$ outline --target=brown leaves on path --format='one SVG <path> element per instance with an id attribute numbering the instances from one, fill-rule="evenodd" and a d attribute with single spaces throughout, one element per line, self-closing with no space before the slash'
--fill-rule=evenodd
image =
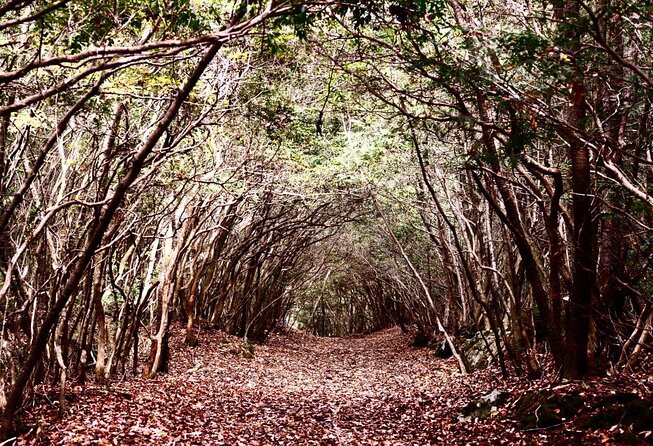
<path id="1" fill-rule="evenodd" d="M 152 380 L 136 379 L 107 388 L 95 386 L 73 389 L 67 417 L 56 420 L 45 411 L 33 413 L 40 426 L 21 438 L 19 444 L 152 445 L 351 445 L 549 444 L 582 439 L 582 435 L 568 435 L 559 429 L 553 434 L 545 430 L 522 432 L 503 406 L 497 415 L 485 421 L 457 422 L 460 409 L 472 399 L 496 389 L 509 391 L 515 400 L 527 384 L 516 379 L 499 384 L 491 370 L 464 376 L 458 374 L 454 361 L 437 359 L 426 349 L 409 348 L 412 338 L 395 328 L 365 336 L 349 338 L 318 338 L 298 333 L 272 336 L 266 345 L 256 346 L 254 356 L 240 340 L 217 332 L 203 333 L 199 347 L 184 347 L 182 331 L 177 329 L 173 334 L 171 371 Z"/>
<path id="2" fill-rule="evenodd" d="M 447 434 L 442 427 L 451 423 L 461 403 L 456 395 L 459 378 L 453 363 L 436 359 L 424 349 L 409 349 L 410 338 L 395 328 L 362 337 L 336 339 L 313 337 L 298 333 L 272 336 L 266 345 L 255 347 L 254 357 L 249 359 L 239 340 L 216 332 L 203 333 L 200 347 L 187 347 L 180 344 L 181 332 L 174 333 L 171 371 L 152 380 L 138 379 L 116 385 L 120 390 L 90 386 L 74 391 L 67 417 L 57 421 L 45 419 L 36 438 L 33 434 L 23 440 L 28 444 L 103 444 L 292 445 L 296 444 L 333 445 L 343 444 L 390 445 L 430 444 Z"/>

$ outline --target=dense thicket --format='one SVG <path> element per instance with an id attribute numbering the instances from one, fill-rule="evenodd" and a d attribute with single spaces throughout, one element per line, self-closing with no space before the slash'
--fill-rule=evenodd
<path id="1" fill-rule="evenodd" d="M 11 0 L 0 5 L 0 310 L 2 314 L 0 365 L 0 405 L 3 409 L 2 434 L 12 431 L 15 413 L 38 384 L 60 384 L 62 410 L 66 381 L 83 381 L 90 366 L 99 382 L 132 373 L 150 376 L 166 369 L 168 328 L 175 319 L 186 325 L 186 341 L 194 345 L 198 329 L 215 327 L 260 343 L 277 326 L 290 324 L 324 335 L 340 335 L 415 324 L 426 336 L 442 331 L 454 352 L 462 350 L 461 335 L 485 329 L 503 373 L 540 374 L 535 341 L 544 338 L 557 368 L 568 378 L 611 368 L 632 368 L 649 343 L 653 311 L 650 298 L 652 209 L 651 100 L 651 5 L 645 2 L 489 2 L 464 4 L 457 1 L 299 2 L 161 2 L 137 1 L 100 2 Z"/>

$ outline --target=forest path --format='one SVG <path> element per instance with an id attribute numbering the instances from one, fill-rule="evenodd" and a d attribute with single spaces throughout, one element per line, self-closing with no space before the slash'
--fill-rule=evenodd
<path id="1" fill-rule="evenodd" d="M 360 337 L 346 338 L 318 338 L 297 333 L 284 336 L 274 335 L 264 346 L 256 346 L 253 359 L 238 339 L 215 332 L 202 333 L 200 346 L 192 348 L 181 344 L 182 332 L 176 329 L 173 338 L 171 371 L 152 380 L 138 379 L 117 384 L 112 388 L 90 386 L 73 390 L 67 416 L 53 424 L 46 423 L 31 444 L 268 445 L 386 445 L 466 444 L 466 439 L 483 438 L 482 426 L 472 423 L 457 423 L 453 420 L 471 395 L 487 391 L 490 384 L 469 376 L 460 377 L 453 361 L 436 359 L 428 350 L 409 347 L 410 337 L 395 328 Z M 479 444 L 494 443 L 489 437 Z"/>

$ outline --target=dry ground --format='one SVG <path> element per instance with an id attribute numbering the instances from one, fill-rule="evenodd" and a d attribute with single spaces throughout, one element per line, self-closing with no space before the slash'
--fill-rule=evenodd
<path id="1" fill-rule="evenodd" d="M 456 417 L 467 402 L 496 388 L 510 391 L 516 398 L 528 383 L 516 380 L 499 382 L 496 373 L 490 370 L 462 377 L 453 361 L 437 359 L 428 350 L 408 347 L 411 339 L 396 328 L 361 337 L 336 339 L 317 338 L 297 333 L 272 336 L 266 345 L 254 347 L 254 357 L 239 340 L 217 332 L 203 332 L 200 346 L 192 348 L 181 345 L 181 331 L 174 330 L 171 371 L 153 380 L 135 380 L 118 383 L 109 388 L 90 385 L 71 389 L 71 400 L 65 418 L 54 420 L 52 408 L 37 409 L 29 415 L 38 425 L 20 439 L 19 444 L 182 445 L 347 445 L 554 444 L 599 443 L 606 434 L 599 432 L 582 432 L 569 425 L 551 430 L 520 431 L 509 415 L 510 403 L 500 409 L 498 415 L 486 421 L 457 422 Z"/>

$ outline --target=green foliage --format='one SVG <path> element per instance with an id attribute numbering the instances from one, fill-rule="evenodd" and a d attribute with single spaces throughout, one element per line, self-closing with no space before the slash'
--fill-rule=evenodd
<path id="1" fill-rule="evenodd" d="M 319 19 L 321 18 L 321 12 L 314 13 L 310 13 L 307 7 L 303 5 L 294 6 L 290 14 L 277 19 L 275 28 L 280 28 L 284 25 L 292 28 L 296 37 L 302 40 L 306 40 L 313 24 Z"/>
<path id="2" fill-rule="evenodd" d="M 36 32 L 54 42 L 62 33 L 64 37 L 63 42 L 69 52 L 78 52 L 90 46 L 117 45 L 123 44 L 126 39 L 138 39 L 149 30 L 161 37 L 171 37 L 182 38 L 211 30 L 214 26 L 216 19 L 222 20 L 227 6 L 216 2 L 200 2 L 193 0 L 120 0 L 113 2 L 98 0 L 90 0 L 85 2 L 75 1 L 68 2 L 65 7 L 55 9 L 44 16 L 37 24 Z"/>
<path id="3" fill-rule="evenodd" d="M 636 198 L 631 200 L 631 212 L 637 215 L 643 216 L 647 216 L 651 214 L 651 208 L 649 204 L 644 201 Z"/>
<path id="4" fill-rule="evenodd" d="M 551 42 L 544 39 L 530 30 L 526 29 L 519 32 L 506 32 L 499 36 L 497 41 L 500 46 L 507 54 L 508 63 L 512 65 L 519 65 L 527 63 L 532 63 L 537 60 L 546 57 L 548 51 L 551 47 Z"/>
<path id="5" fill-rule="evenodd" d="M 343 17 L 351 16 L 351 20 L 356 28 L 359 28 L 368 24 L 371 22 L 375 15 L 379 10 L 379 4 L 382 2 L 368 2 L 361 0 L 352 0 L 354 1 L 344 2 L 337 5 L 334 9 L 335 13 L 340 16 Z"/>

